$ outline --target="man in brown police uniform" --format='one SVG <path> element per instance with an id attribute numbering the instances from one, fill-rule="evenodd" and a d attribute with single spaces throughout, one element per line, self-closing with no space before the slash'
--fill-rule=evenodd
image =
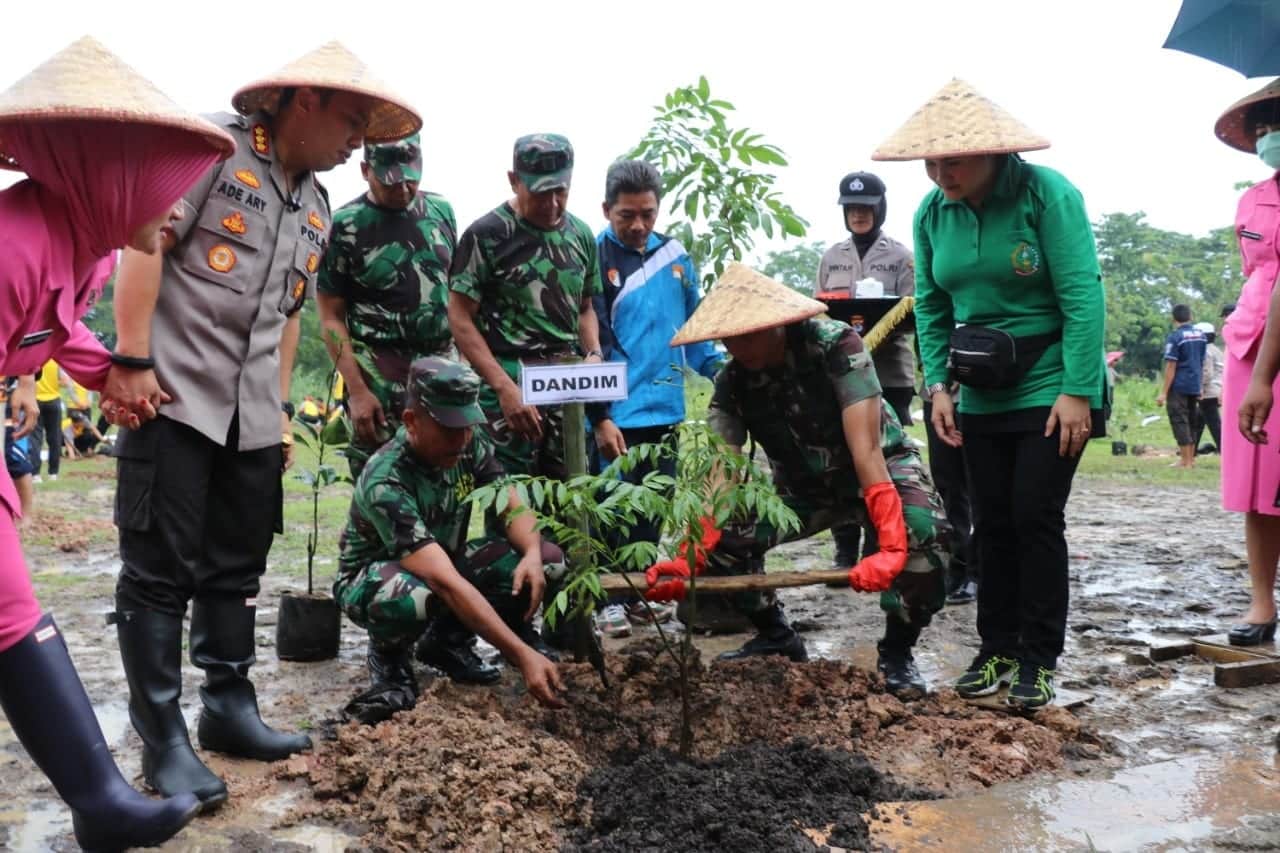
<path id="1" fill-rule="evenodd" d="M 262 721 L 248 671 L 254 662 L 256 594 L 282 510 L 282 472 L 291 459 L 290 417 L 283 411 L 299 332 L 299 311 L 313 287 L 331 224 L 329 202 L 315 175 L 339 165 L 365 142 L 397 139 L 420 129 L 420 117 L 369 74 L 363 63 L 335 41 L 239 91 L 232 101 L 241 115 L 219 114 L 211 118 L 237 138 L 237 153 L 204 177 L 184 196 L 185 218 L 175 226 L 164 255 L 124 254 L 115 293 L 118 346 L 108 384 L 120 398 L 159 408 L 159 417 L 120 439 L 116 512 L 122 562 L 113 615 L 130 690 L 130 716 L 144 744 L 142 767 L 147 781 L 164 795 L 193 791 L 208 810 L 226 800 L 227 788 L 193 753 L 181 708 L 182 619 L 191 600 L 190 657 L 206 673 L 197 740 L 207 749 L 270 762 L 310 747 L 308 737 L 275 731 Z"/>

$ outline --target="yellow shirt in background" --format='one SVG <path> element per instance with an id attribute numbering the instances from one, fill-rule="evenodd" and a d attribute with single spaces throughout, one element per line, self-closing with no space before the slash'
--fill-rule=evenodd
<path id="1" fill-rule="evenodd" d="M 36 397 L 38 402 L 50 402 L 60 397 L 59 368 L 55 361 L 49 360 L 43 366 L 37 379 L 36 390 Z"/>

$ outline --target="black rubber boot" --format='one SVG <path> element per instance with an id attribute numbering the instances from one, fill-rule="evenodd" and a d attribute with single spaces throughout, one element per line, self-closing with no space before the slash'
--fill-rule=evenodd
<path id="1" fill-rule="evenodd" d="M 859 551 L 862 535 L 861 527 L 855 522 L 846 522 L 831 529 L 835 550 L 832 568 L 839 569 L 847 569 L 853 567 L 859 560 L 860 556 Z"/>
<path id="2" fill-rule="evenodd" d="M 181 617 L 139 608 L 131 610 L 120 609 L 109 618 L 116 624 L 121 657 L 130 691 L 130 718 L 143 743 L 142 770 L 147 783 L 166 797 L 189 791 L 199 799 L 203 811 L 211 811 L 225 803 L 228 794 L 225 784 L 203 764 L 192 749 L 187 726 L 180 705 L 183 625 Z"/>
<path id="3" fill-rule="evenodd" d="M 884 677 L 887 691 L 899 699 L 908 700 L 920 698 L 927 694 L 927 685 L 916 667 L 911 650 L 918 639 L 921 629 L 905 622 L 895 614 L 886 614 L 886 628 L 884 638 L 877 644 L 878 654 L 877 668 Z"/>
<path id="4" fill-rule="evenodd" d="M 162 800 L 152 800 L 132 788 L 119 772 L 61 636 L 51 616 L 45 615 L 28 635 L 0 655 L 0 706 L 21 743 L 72 811 L 74 835 L 84 850 L 109 851 L 159 845 L 178 833 L 199 811 L 199 800 L 189 792 Z"/>
<path id="5" fill-rule="evenodd" d="M 413 670 L 408 647 L 375 643 L 371 638 L 368 645 L 367 662 L 372 687 L 394 687 L 406 690 L 416 699 L 420 694 L 420 689 Z"/>
<path id="6" fill-rule="evenodd" d="M 552 633 L 545 625 L 542 632 L 535 628 L 530 620 L 524 618 L 529 606 L 529 601 L 526 594 L 510 600 L 496 603 L 495 610 L 507 626 L 519 639 L 552 662 L 560 662 L 561 658 L 559 652 L 549 644 L 545 636 Z M 566 649 L 569 645 L 568 637 L 561 637 Z"/>
<path id="7" fill-rule="evenodd" d="M 440 670 L 452 680 L 460 683 L 482 685 L 492 684 L 500 679 L 502 671 L 482 660 L 474 650 L 475 635 L 462 624 L 452 612 L 443 611 L 433 620 L 417 643 L 414 656 L 421 662 Z"/>
<path id="8" fill-rule="evenodd" d="M 312 747 L 309 736 L 281 733 L 267 726 L 260 717 L 255 690 L 247 675 L 255 660 L 255 606 L 247 605 L 244 597 L 196 599 L 193 603 L 190 637 L 190 653 L 193 664 L 205 670 L 206 679 L 200 690 L 204 706 L 198 724 L 197 734 L 200 745 L 206 749 L 261 761 L 276 761 Z"/>
<path id="9" fill-rule="evenodd" d="M 742 659 L 753 656 L 776 655 L 784 656 L 794 662 L 803 662 L 808 660 L 807 651 L 803 640 L 787 621 L 780 604 L 776 604 L 751 614 L 749 618 L 757 630 L 757 635 L 748 641 L 739 649 L 720 654 L 717 659 L 726 661 Z"/>

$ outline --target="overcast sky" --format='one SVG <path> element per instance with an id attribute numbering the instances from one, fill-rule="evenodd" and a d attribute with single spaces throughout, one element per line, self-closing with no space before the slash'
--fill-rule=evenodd
<path id="1" fill-rule="evenodd" d="M 909 243 L 911 215 L 929 186 L 921 162 L 872 164 L 870 152 L 952 76 L 961 77 L 1052 142 L 1052 148 L 1026 156 L 1064 172 L 1083 192 L 1091 215 L 1142 210 L 1160 227 L 1198 234 L 1232 222 L 1239 181 L 1262 179 L 1269 171 L 1257 158 L 1228 148 L 1215 139 L 1211 127 L 1223 108 L 1263 84 L 1201 59 L 1161 49 L 1180 0 L 940 0 L 936 2 L 671 2 L 617 3 L 575 0 L 432 3 L 309 3 L 11 3 L 5 10 L 6 45 L 0 56 L 0 85 L 7 85 L 82 34 L 92 34 L 186 107 L 203 112 L 228 109 L 232 91 L 331 38 L 338 38 L 418 108 L 424 117 L 425 188 L 443 193 L 455 206 L 461 228 L 506 198 L 511 144 L 522 132 L 555 131 L 568 135 L 578 152 L 570 209 L 598 228 L 605 168 L 643 134 L 655 105 L 669 89 L 708 76 L 714 94 L 737 105 L 734 126 L 750 125 L 785 150 L 791 162 L 779 184 L 786 200 L 811 223 L 810 238 L 830 242 L 845 237 L 835 196 L 839 178 L 849 170 L 872 169 L 886 181 L 889 193 L 888 232 Z M 363 185 L 354 161 L 323 176 L 336 205 L 355 197 Z"/>

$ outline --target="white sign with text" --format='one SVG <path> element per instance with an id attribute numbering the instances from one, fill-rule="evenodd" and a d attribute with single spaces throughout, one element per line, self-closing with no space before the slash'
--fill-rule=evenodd
<path id="1" fill-rule="evenodd" d="M 606 362 L 551 365 L 522 365 L 521 372 L 522 401 L 527 405 L 541 405 L 574 402 L 599 402 L 625 399 L 628 395 L 627 366 L 625 362 Z"/>

